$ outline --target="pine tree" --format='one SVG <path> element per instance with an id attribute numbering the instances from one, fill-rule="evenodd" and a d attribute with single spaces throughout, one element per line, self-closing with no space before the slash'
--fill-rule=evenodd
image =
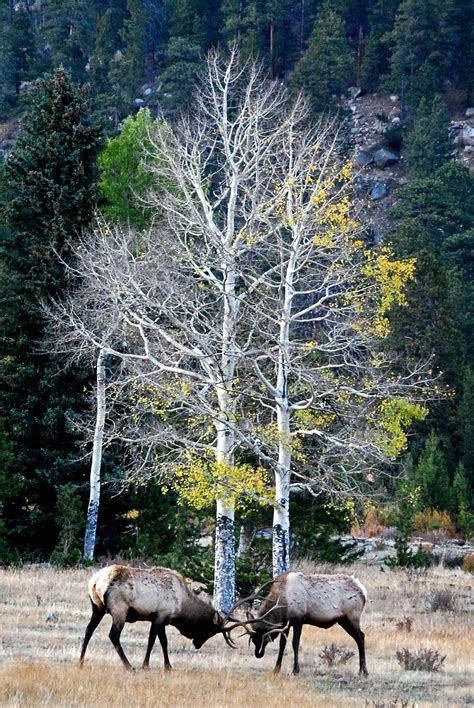
<path id="1" fill-rule="evenodd" d="M 420 508 L 432 508 L 441 510 L 445 510 L 451 507 L 451 497 L 450 488 L 451 488 L 446 457 L 441 447 L 440 441 L 437 435 L 432 431 L 426 441 L 425 446 L 414 472 L 415 483 L 419 488 L 419 502 Z"/>
<path id="2" fill-rule="evenodd" d="M 415 119 L 407 132 L 404 142 L 404 155 L 407 161 L 410 177 L 425 177 L 430 175 L 451 158 L 452 146 L 449 135 L 449 116 L 443 98 L 439 95 L 435 95 L 431 101 L 424 98 L 420 101 Z"/>
<path id="3" fill-rule="evenodd" d="M 392 48 L 390 56 L 390 72 L 387 84 L 390 89 L 398 93 L 411 105 L 417 105 L 423 96 L 440 90 L 443 79 L 449 76 L 455 51 L 453 32 L 455 25 L 455 14 L 453 0 L 403 0 L 398 10 L 390 37 L 390 41 Z"/>
<path id="4" fill-rule="evenodd" d="M 45 16 L 45 21 L 40 30 L 43 44 L 48 46 L 51 54 L 50 61 L 52 69 L 61 66 L 68 69 L 74 82 L 84 82 L 87 77 L 86 67 L 93 48 L 95 22 L 97 18 L 97 5 L 89 0 L 48 0 Z"/>
<path id="5" fill-rule="evenodd" d="M 380 80 L 388 71 L 390 53 L 388 33 L 393 29 L 395 15 L 400 4 L 401 0 L 376 0 L 369 13 L 368 21 L 369 23 L 369 31 L 365 48 L 361 71 L 363 85 L 372 90 L 378 87 Z"/>
<path id="6" fill-rule="evenodd" d="M 35 40 L 30 14 L 20 5 L 15 11 L 11 12 L 4 8 L 1 17 L 3 28 L 0 32 L 0 104 L 3 104 L 3 111 L 8 112 L 9 107 L 17 102 L 21 83 L 31 78 L 36 53 Z"/>
<path id="7" fill-rule="evenodd" d="M 2 295 L 0 313 L 0 413 L 6 420 L 6 430 L 15 458 L 15 469 L 22 479 L 18 493 L 5 504 L 6 524 L 15 546 L 24 553 L 33 548 L 51 550 L 56 537 L 54 503 L 55 490 L 73 477 L 87 476 L 87 469 L 73 461 L 77 435 L 67 424 L 66 413 L 81 410 L 83 406 L 83 389 L 88 373 L 74 369 L 58 372 L 58 362 L 39 352 L 43 324 L 39 301 L 58 294 L 66 283 L 66 273 L 56 254 L 67 260 L 71 258 L 73 236 L 89 223 L 96 199 L 96 159 L 101 141 L 98 129 L 88 125 L 87 89 L 74 87 L 65 71 L 61 69 L 39 82 L 14 150 L 5 164 L 2 187 L 3 210 L 6 226 L 0 234 L 0 288 Z"/>
<path id="8" fill-rule="evenodd" d="M 199 46 L 188 42 L 183 39 L 177 38 L 170 41 L 167 47 L 165 57 L 166 67 L 161 75 L 162 85 L 162 98 L 161 103 L 164 109 L 170 113 L 177 113 L 191 106 L 195 82 L 202 65 L 202 58 Z"/>
<path id="9" fill-rule="evenodd" d="M 461 462 L 456 469 L 453 482 L 453 495 L 454 499 L 458 525 L 462 532 L 469 538 L 474 531 L 474 515 L 473 511 L 474 507 L 473 500 L 473 485 L 469 483 L 463 464 Z"/>
<path id="10" fill-rule="evenodd" d="M 348 86 L 351 69 L 351 62 L 345 32 L 344 24 L 339 15 L 332 8 L 330 2 L 325 2 L 321 7 L 316 17 L 314 29 L 309 39 L 307 48 L 296 65 L 292 81 L 294 87 L 306 91 L 309 97 L 313 112 L 318 113 L 327 109 L 333 105 L 332 95 L 340 93 Z"/>

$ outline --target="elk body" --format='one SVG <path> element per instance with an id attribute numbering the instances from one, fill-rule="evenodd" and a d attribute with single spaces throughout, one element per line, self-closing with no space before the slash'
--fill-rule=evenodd
<path id="1" fill-rule="evenodd" d="M 149 569 L 142 569 L 119 565 L 112 565 L 100 570 L 91 577 L 88 587 L 92 608 L 92 616 L 87 627 L 81 650 L 80 665 L 82 667 L 88 643 L 93 633 L 106 613 L 112 616 L 112 625 L 109 636 L 126 670 L 132 668 L 120 644 L 120 636 L 126 622 L 147 621 L 151 623 L 147 649 L 142 668 L 148 668 L 150 657 L 157 635 L 160 641 L 164 658 L 164 666 L 166 670 L 171 669 L 167 648 L 166 625 L 173 625 L 186 637 L 193 640 L 194 647 L 199 648 L 211 637 L 218 633 L 223 633 L 225 640 L 230 643 L 222 619 L 207 596 L 199 595 L 193 589 L 192 583 L 177 572 L 167 568 L 158 567 Z"/>
<path id="2" fill-rule="evenodd" d="M 344 575 L 308 575 L 298 572 L 285 572 L 273 581 L 269 594 L 259 608 L 257 617 L 250 617 L 251 631 L 251 639 L 255 646 L 255 657 L 263 658 L 267 642 L 280 636 L 279 652 L 274 671 L 279 673 L 290 628 L 293 628 L 294 674 L 299 673 L 299 661 L 298 657 L 302 626 L 308 624 L 326 629 L 337 623 L 356 641 L 359 652 L 359 673 L 367 676 L 365 656 L 364 634 L 360 628 L 360 618 L 368 596 L 363 585 L 355 577 Z"/>

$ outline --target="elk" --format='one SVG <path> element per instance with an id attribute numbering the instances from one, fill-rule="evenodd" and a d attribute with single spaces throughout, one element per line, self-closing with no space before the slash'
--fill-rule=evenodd
<path id="1" fill-rule="evenodd" d="M 293 643 L 294 659 L 293 674 L 299 674 L 299 649 L 302 626 L 308 624 L 327 629 L 337 623 L 356 641 L 359 652 L 359 673 L 368 676 L 365 658 L 364 634 L 360 628 L 360 618 L 368 596 L 363 585 L 354 577 L 340 574 L 330 575 L 306 575 L 300 572 L 290 572 L 282 574 L 273 580 L 267 597 L 263 600 L 256 617 L 249 613 L 247 620 L 237 622 L 228 628 L 228 632 L 239 626 L 244 626 L 255 647 L 255 657 L 263 658 L 267 643 L 280 636 L 279 651 L 274 673 L 279 673 L 290 629 L 293 628 Z M 239 605 L 260 597 L 258 592 L 239 601 L 232 611 Z"/>
<path id="2" fill-rule="evenodd" d="M 224 620 L 214 608 L 207 595 L 200 595 L 192 582 L 173 570 L 161 567 L 143 569 L 120 565 L 111 565 L 100 570 L 91 577 L 88 586 L 89 594 L 92 605 L 92 616 L 86 629 L 79 662 L 82 668 L 87 647 L 92 635 L 106 613 L 112 616 L 112 624 L 109 637 L 126 670 L 133 670 L 120 644 L 120 636 L 126 622 L 147 621 L 151 623 L 147 648 L 142 668 L 148 669 L 150 657 L 157 635 L 160 641 L 163 653 L 165 670 L 171 669 L 167 648 L 166 625 L 173 625 L 186 637 L 193 640 L 194 647 L 198 649 L 211 637 L 221 632 L 226 642 L 234 649 L 235 645 L 224 628 Z"/>

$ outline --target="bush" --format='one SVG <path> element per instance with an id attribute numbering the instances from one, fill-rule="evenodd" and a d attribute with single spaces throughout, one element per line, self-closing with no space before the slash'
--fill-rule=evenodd
<path id="1" fill-rule="evenodd" d="M 401 667 L 406 670 L 415 671 L 423 671 L 436 672 L 440 670 L 446 658 L 446 655 L 441 656 L 437 650 L 431 649 L 421 649 L 417 651 L 412 651 L 407 648 L 404 648 L 396 652 L 396 658 Z"/>
<path id="2" fill-rule="evenodd" d="M 354 655 L 354 652 L 336 645 L 333 643 L 329 645 L 325 645 L 319 654 L 319 657 L 330 667 L 346 664 Z"/>
<path id="3" fill-rule="evenodd" d="M 401 631 L 406 631 L 408 634 L 412 631 L 415 620 L 414 617 L 410 616 L 405 616 L 403 619 L 396 623 L 396 627 Z"/>
<path id="4" fill-rule="evenodd" d="M 428 599 L 430 609 L 434 612 L 439 611 L 454 611 L 457 600 L 457 595 L 449 589 L 441 589 L 433 592 L 429 594 Z"/>
<path id="5" fill-rule="evenodd" d="M 442 530 L 447 538 L 452 538 L 456 536 L 455 525 L 448 512 L 429 508 L 427 508 L 413 514 L 412 518 L 415 530 L 419 533 L 427 533 Z"/>
<path id="6" fill-rule="evenodd" d="M 470 573 L 474 573 L 474 553 L 473 555 L 472 553 L 467 555 L 464 559 L 462 567 L 463 571 Z"/>

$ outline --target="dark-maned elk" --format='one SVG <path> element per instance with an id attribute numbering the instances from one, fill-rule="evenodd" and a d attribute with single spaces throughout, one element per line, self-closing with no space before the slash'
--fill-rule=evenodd
<path id="1" fill-rule="evenodd" d="M 308 624 L 327 629 L 337 623 L 356 641 L 359 652 L 359 673 L 367 677 L 365 655 L 364 634 L 360 628 L 360 618 L 368 596 L 363 585 L 355 577 L 344 575 L 306 575 L 300 572 L 287 572 L 274 579 L 269 593 L 260 606 L 256 617 L 250 614 L 247 621 L 239 622 L 231 626 L 229 631 L 240 625 L 245 626 L 255 647 L 255 656 L 259 658 L 263 657 L 267 643 L 280 635 L 280 646 L 274 672 L 279 673 L 290 628 L 293 628 L 294 674 L 299 673 L 299 661 L 298 657 L 302 626 Z M 239 601 L 239 605 L 258 597 L 258 593 Z"/>
<path id="2" fill-rule="evenodd" d="M 148 569 L 135 568 L 122 565 L 111 565 L 100 570 L 91 577 L 88 587 L 92 608 L 92 616 L 87 627 L 81 650 L 80 666 L 82 666 L 88 644 L 93 633 L 106 613 L 112 616 L 112 624 L 109 637 L 125 668 L 131 670 L 131 666 L 120 644 L 120 636 L 125 622 L 149 621 L 151 625 L 146 653 L 142 667 L 148 669 L 150 657 L 157 635 L 163 651 L 165 671 L 171 669 L 167 648 L 166 625 L 173 625 L 186 637 L 193 640 L 194 647 L 199 648 L 212 636 L 221 632 L 229 646 L 235 646 L 224 628 L 224 620 L 215 609 L 207 596 L 196 592 L 191 581 L 171 569 L 159 567 Z"/>

